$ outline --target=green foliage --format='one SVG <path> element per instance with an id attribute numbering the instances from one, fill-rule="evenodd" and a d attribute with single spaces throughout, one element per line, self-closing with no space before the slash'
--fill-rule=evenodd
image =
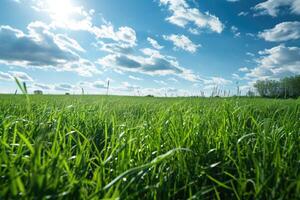
<path id="1" fill-rule="evenodd" d="M 300 199 L 300 121 L 300 100 L 269 100 L 257 98 L 176 98 L 119 97 L 105 96 L 69 96 L 29 95 L 31 107 L 29 111 L 23 95 L 1 95 L 0 101 L 0 199 L 175 199 Z"/>
<path id="2" fill-rule="evenodd" d="M 260 96 L 264 97 L 279 98 L 296 98 L 300 97 L 300 75 L 297 76 L 289 77 L 284 78 L 279 81 L 273 80 L 259 80 L 256 82 L 254 86 L 257 90 L 260 95 Z"/>

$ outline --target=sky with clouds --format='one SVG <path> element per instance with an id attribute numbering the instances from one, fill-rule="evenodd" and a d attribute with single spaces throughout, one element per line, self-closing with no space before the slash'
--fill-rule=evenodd
<path id="1" fill-rule="evenodd" d="M 1 0 L 0 5 L 0 93 L 12 93 L 17 89 L 14 77 L 26 82 L 30 92 L 38 89 L 48 93 L 62 94 L 66 92 L 80 94 L 83 90 L 89 94 L 105 94 L 108 80 L 110 84 L 109 94 L 121 95 L 143 95 L 152 94 L 158 96 L 210 95 L 214 87 L 228 94 L 235 95 L 237 84 L 244 93 L 251 89 L 255 81 L 261 79 L 279 79 L 286 76 L 300 74 L 300 0 L 140 0 Z"/>

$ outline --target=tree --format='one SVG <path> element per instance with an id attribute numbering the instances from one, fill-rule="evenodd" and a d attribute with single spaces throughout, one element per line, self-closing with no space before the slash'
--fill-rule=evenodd
<path id="1" fill-rule="evenodd" d="M 254 85 L 260 96 L 264 97 L 277 98 L 295 98 L 300 97 L 300 75 L 296 75 L 298 76 L 286 77 L 278 81 L 276 80 L 258 80 Z"/>
<path id="2" fill-rule="evenodd" d="M 257 90 L 257 92 L 258 92 L 260 96 L 265 97 L 267 97 L 267 92 L 268 94 L 267 89 L 268 91 L 267 86 L 267 80 L 258 80 L 254 85 L 254 86 Z"/>
<path id="3" fill-rule="evenodd" d="M 282 85 L 284 89 L 285 97 L 287 97 L 296 98 L 300 96 L 300 75 L 292 77 L 287 77 L 281 80 Z"/>

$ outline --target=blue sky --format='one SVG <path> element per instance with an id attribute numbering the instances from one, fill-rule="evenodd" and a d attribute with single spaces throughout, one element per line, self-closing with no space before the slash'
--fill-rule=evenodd
<path id="1" fill-rule="evenodd" d="M 12 93 L 17 89 L 12 77 L 17 77 L 21 80 L 27 82 L 30 91 L 41 89 L 46 93 L 81 93 L 81 87 L 89 94 L 106 94 L 106 83 L 110 80 L 110 93 L 121 95 L 140 95 L 153 94 L 158 96 L 210 95 L 214 87 L 235 95 L 237 84 L 244 93 L 253 89 L 253 83 L 260 79 L 276 79 L 300 73 L 300 0 L 202 0 L 85 0 L 1 0 L 0 5 L 0 93 Z"/>

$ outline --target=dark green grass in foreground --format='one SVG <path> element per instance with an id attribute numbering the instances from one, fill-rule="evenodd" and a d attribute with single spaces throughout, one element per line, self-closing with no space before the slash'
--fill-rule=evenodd
<path id="1" fill-rule="evenodd" d="M 0 103 L 0 199 L 98 199 L 107 198 L 134 199 L 300 199 L 300 100 L 231 99 L 147 98 L 87 96 L 30 96 L 31 107 L 28 105 L 24 96 L 1 95 Z"/>

